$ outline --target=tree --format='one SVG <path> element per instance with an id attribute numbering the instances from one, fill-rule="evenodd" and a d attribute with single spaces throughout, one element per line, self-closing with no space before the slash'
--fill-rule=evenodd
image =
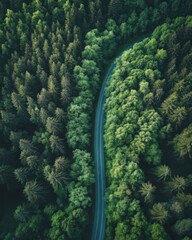
<path id="1" fill-rule="evenodd" d="M 123 7 L 122 2 L 119 0 L 110 0 L 109 6 L 108 9 L 108 15 L 113 18 L 116 19 L 122 11 Z"/>
<path id="2" fill-rule="evenodd" d="M 168 10 L 168 5 L 166 1 L 165 1 L 161 3 L 159 7 L 160 8 L 160 12 L 164 17 L 168 16 L 168 12 L 169 8 Z"/>
<path id="3" fill-rule="evenodd" d="M 63 131 L 63 127 L 60 121 L 56 118 L 52 117 L 48 117 L 47 120 L 46 124 L 46 128 L 48 132 L 54 135 L 60 135 Z"/>
<path id="4" fill-rule="evenodd" d="M 167 58 L 167 54 L 166 50 L 162 49 L 158 49 L 156 55 L 155 56 L 157 59 L 161 67 L 163 64 Z"/>
<path id="5" fill-rule="evenodd" d="M 37 156 L 36 155 L 32 155 L 26 158 L 26 162 L 30 168 L 35 169 L 38 165 L 38 160 L 39 160 Z"/>
<path id="6" fill-rule="evenodd" d="M 158 180 L 162 180 L 164 181 L 171 176 L 171 169 L 166 165 L 159 165 L 161 166 L 157 166 L 154 171 L 154 174 L 157 176 Z"/>
<path id="7" fill-rule="evenodd" d="M 142 196 L 143 198 L 144 196 L 144 201 L 147 202 L 151 202 L 153 198 L 153 193 L 155 192 L 156 188 L 155 186 L 154 186 L 149 182 L 145 183 L 142 183 L 141 190 L 140 188 L 140 192 Z"/>
<path id="8" fill-rule="evenodd" d="M 151 92 L 150 92 L 144 96 L 144 102 L 145 102 L 147 106 L 152 106 L 154 102 L 154 94 Z"/>
<path id="9" fill-rule="evenodd" d="M 15 176 L 18 181 L 19 182 L 23 184 L 24 183 L 28 180 L 28 178 L 30 175 L 30 169 L 26 167 L 22 167 L 22 168 L 15 169 L 14 172 Z"/>
<path id="10" fill-rule="evenodd" d="M 149 22 L 148 18 L 149 12 L 148 8 L 145 8 L 140 14 L 138 21 L 138 26 L 141 32 L 145 32 L 148 26 Z"/>
<path id="11" fill-rule="evenodd" d="M 86 207 L 91 205 L 91 198 L 89 197 L 87 188 L 83 186 L 80 186 L 76 185 L 70 192 L 69 200 L 73 207 L 74 205 L 75 209 L 76 207 L 80 207 L 85 209 Z"/>
<path id="12" fill-rule="evenodd" d="M 41 122 L 45 125 L 46 125 L 46 122 L 48 117 L 48 113 L 46 109 L 45 108 L 41 108 L 40 111 L 39 115 L 40 115 Z"/>
<path id="13" fill-rule="evenodd" d="M 24 101 L 24 100 L 20 95 L 15 93 L 16 92 L 12 92 L 11 97 L 12 102 L 14 107 L 15 107 L 18 112 L 23 110 L 25 106 Z"/>
<path id="14" fill-rule="evenodd" d="M 149 83 L 148 82 L 143 80 L 144 81 L 141 81 L 139 85 L 140 87 L 140 89 L 139 89 L 141 93 L 143 93 L 145 96 L 149 91 Z"/>
<path id="15" fill-rule="evenodd" d="M 66 222 L 67 222 L 66 227 L 66 231 L 69 238 L 73 238 L 78 239 L 81 234 L 82 231 L 80 227 L 80 223 L 79 222 L 80 218 L 73 218 L 69 217 Z M 79 227 L 76 227 L 77 226 Z"/>
<path id="16" fill-rule="evenodd" d="M 187 236 L 192 237 L 192 219 L 189 218 L 187 219 L 178 220 L 174 226 L 174 231 L 181 237 L 183 237 L 187 235 Z"/>
<path id="17" fill-rule="evenodd" d="M 65 223 L 64 221 L 66 218 L 66 213 L 63 211 L 62 210 L 58 210 L 58 211 L 54 213 L 51 217 L 51 227 L 49 231 L 49 236 L 51 240 L 66 239 L 66 234 L 64 226 L 65 226 L 64 223 Z"/>
<path id="18" fill-rule="evenodd" d="M 191 123 L 188 127 L 183 130 L 180 134 L 176 135 L 176 136 L 173 140 L 173 144 L 175 152 L 178 156 L 182 159 L 187 156 L 190 158 L 191 158 L 192 144 L 192 140 L 191 136 L 192 132 L 192 125 Z"/>
<path id="19" fill-rule="evenodd" d="M 55 101 L 57 101 L 59 96 L 60 88 L 58 81 L 55 76 L 51 75 L 50 75 L 48 79 L 48 88 L 49 94 L 50 92 L 53 97 Z"/>
<path id="20" fill-rule="evenodd" d="M 46 194 L 46 189 L 42 184 L 37 182 L 37 180 L 34 180 L 30 181 L 26 183 L 23 191 L 26 197 L 29 202 L 34 203 L 40 200 L 45 200 Z"/>
<path id="21" fill-rule="evenodd" d="M 69 102 L 70 100 L 70 96 L 71 92 L 69 79 L 67 77 L 63 76 L 62 75 L 61 84 L 62 88 L 61 93 L 61 102 L 62 106 L 66 106 Z"/>
<path id="22" fill-rule="evenodd" d="M 19 205 L 16 209 L 14 213 L 14 217 L 17 221 L 21 222 L 25 222 L 26 221 L 31 217 L 32 211 L 32 210 L 29 204 L 21 204 L 23 205 Z"/>
<path id="23" fill-rule="evenodd" d="M 59 136 L 51 135 L 50 140 L 51 148 L 52 152 L 54 152 L 58 154 L 64 154 L 65 152 L 64 140 L 58 137 Z"/>
<path id="24" fill-rule="evenodd" d="M 47 39 L 45 39 L 43 47 L 44 55 L 46 60 L 48 60 L 50 56 L 50 47 Z"/>
<path id="25" fill-rule="evenodd" d="M 17 150 L 18 152 L 19 148 L 19 144 L 21 138 L 22 139 L 27 136 L 27 133 L 24 131 L 11 131 L 10 134 L 10 140 L 12 143 L 13 149 Z"/>
<path id="26" fill-rule="evenodd" d="M 64 172 L 51 170 L 50 166 L 46 166 L 44 169 L 44 173 L 48 181 L 49 181 L 53 188 L 54 189 L 57 191 L 60 188 L 65 184 L 67 183 L 66 173 Z"/>
<path id="27" fill-rule="evenodd" d="M 94 176 L 93 172 L 93 168 L 91 164 L 92 163 L 92 159 L 90 155 L 90 154 L 85 151 L 77 149 L 73 152 L 74 156 L 74 162 L 71 166 L 71 170 L 70 174 L 73 179 L 76 179 L 81 182 L 82 186 L 87 185 L 87 186 L 93 183 L 95 179 Z"/>
<path id="28" fill-rule="evenodd" d="M 179 192 L 177 195 L 178 202 L 179 201 L 182 205 L 182 206 L 186 207 L 191 206 L 192 202 L 192 194 L 186 194 L 182 192 Z"/>
<path id="29" fill-rule="evenodd" d="M 155 8 L 153 11 L 152 21 L 155 25 L 159 23 L 159 21 L 161 18 L 161 16 L 159 10 Z"/>
<path id="30" fill-rule="evenodd" d="M 42 88 L 40 93 L 38 93 L 37 97 L 37 101 L 41 108 L 42 107 L 47 107 L 48 104 L 51 100 L 51 94 L 44 88 Z"/>
<path id="31" fill-rule="evenodd" d="M 164 116 L 168 116 L 172 114 L 176 107 L 176 105 L 177 97 L 175 93 L 171 94 L 161 105 L 161 112 Z"/>
<path id="32" fill-rule="evenodd" d="M 162 153 L 157 142 L 153 142 L 155 143 L 152 143 L 148 146 L 147 147 L 145 153 L 145 158 L 146 162 L 152 165 L 156 165 L 160 164 L 162 155 Z M 145 141 L 146 141 L 148 136 L 146 133 L 147 138 L 146 136 Z M 141 137 L 141 132 L 140 135 Z"/>
<path id="33" fill-rule="evenodd" d="M 182 123 L 185 119 L 187 115 L 187 112 L 185 107 L 178 107 L 178 109 L 177 107 L 169 117 L 170 122 L 173 124 L 175 124 L 176 128 L 181 126 Z"/>
<path id="34" fill-rule="evenodd" d="M 174 177 L 169 181 L 167 185 L 168 191 L 175 192 L 173 191 L 179 192 L 183 192 L 185 189 L 186 185 L 186 181 L 184 177 L 176 176 Z"/>
<path id="35" fill-rule="evenodd" d="M 30 116 L 30 121 L 33 123 L 38 125 L 40 123 L 39 112 L 39 108 L 37 104 L 34 100 L 33 98 L 29 97 L 27 97 L 27 106 L 28 104 L 27 110 Z"/>
<path id="36" fill-rule="evenodd" d="M 158 203 L 154 204 L 150 212 L 151 212 L 151 216 L 153 220 L 160 223 L 161 224 L 163 224 L 168 220 L 169 216 L 168 210 L 166 209 L 163 203 Z"/>
<path id="37" fill-rule="evenodd" d="M 184 208 L 183 208 L 182 204 L 178 201 L 176 200 L 175 202 L 174 200 L 170 208 L 172 212 L 174 212 L 176 214 L 181 214 Z"/>
<path id="38" fill-rule="evenodd" d="M 97 10 L 96 3 L 92 1 L 90 3 L 89 1 L 89 6 L 90 16 L 92 26 L 94 24 L 95 24 L 97 17 Z"/>
<path id="39" fill-rule="evenodd" d="M 64 157 L 58 157 L 55 161 L 54 166 L 57 172 L 58 171 L 67 171 L 69 169 L 70 163 L 68 159 Z"/>
<path id="40" fill-rule="evenodd" d="M 68 180 L 68 172 L 67 174 L 68 166 L 68 160 L 63 157 L 60 157 L 56 159 L 53 167 L 48 166 L 50 165 L 45 166 L 44 171 L 45 176 L 48 181 L 52 186 L 55 191 L 56 191 L 65 186 Z"/>
<path id="41" fill-rule="evenodd" d="M 30 237 L 30 239 L 33 239 L 38 236 L 41 238 L 42 238 L 41 234 L 43 223 L 43 216 L 39 214 L 36 214 L 32 216 L 27 220 L 28 221 L 22 222 L 17 226 L 15 233 L 16 238 L 20 239 L 25 238 L 25 239 Z"/>
<path id="42" fill-rule="evenodd" d="M 24 89 L 25 95 L 33 98 L 34 96 L 35 98 L 40 89 L 40 86 L 39 82 L 35 82 L 35 77 L 27 71 L 25 73 L 25 82 Z"/>
<path id="43" fill-rule="evenodd" d="M 155 224 L 151 224 L 149 227 L 149 234 L 150 232 L 149 237 L 150 235 L 149 239 L 154 240 L 165 240 L 169 239 L 165 231 L 165 230 L 162 225 L 154 223 Z"/>
<path id="44" fill-rule="evenodd" d="M 127 226 L 123 221 L 122 223 L 118 223 L 115 230 L 115 236 L 114 240 L 124 240 L 128 238 L 127 233 L 128 231 Z"/>
<path id="45" fill-rule="evenodd" d="M 21 139 L 19 143 L 19 144 L 21 151 L 21 156 L 26 156 L 35 155 L 37 153 L 37 149 L 33 144 L 32 142 L 26 139 Z"/>

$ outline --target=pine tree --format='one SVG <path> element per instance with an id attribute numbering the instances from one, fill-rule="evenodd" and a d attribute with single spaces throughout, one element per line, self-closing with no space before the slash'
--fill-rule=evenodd
<path id="1" fill-rule="evenodd" d="M 22 183 L 23 184 L 27 181 L 29 176 L 30 176 L 30 169 L 26 167 L 22 167 L 22 168 L 15 169 L 14 172 L 16 178 L 18 182 Z"/>
<path id="2" fill-rule="evenodd" d="M 26 159 L 26 162 L 28 166 L 32 169 L 35 169 L 38 165 L 38 157 L 35 155 L 30 155 L 32 156 L 28 156 Z"/>
<path id="3" fill-rule="evenodd" d="M 60 135 L 63 131 L 63 127 L 61 123 L 57 118 L 49 117 L 47 119 L 46 128 L 48 132 L 54 135 Z"/>
<path id="4" fill-rule="evenodd" d="M 44 88 L 42 88 L 40 93 L 38 93 L 37 97 L 37 101 L 40 106 L 40 107 L 44 107 L 46 108 L 48 104 L 52 99 L 51 98 L 51 94 Z"/>
<path id="5" fill-rule="evenodd" d="M 50 51 L 51 53 L 50 49 L 49 44 L 47 39 L 45 39 L 43 47 L 44 56 L 46 60 L 48 60 L 50 56 Z"/>
<path id="6" fill-rule="evenodd" d="M 61 102 L 62 106 L 67 106 L 69 102 L 70 98 L 70 91 L 71 93 L 70 88 L 70 83 L 67 77 L 63 76 L 62 77 L 61 84 L 62 88 L 61 95 Z"/>
<path id="7" fill-rule="evenodd" d="M 58 136 L 53 135 L 50 137 L 50 141 L 51 147 L 52 152 L 59 154 L 60 152 L 60 154 L 64 154 L 65 152 L 64 140 L 58 137 Z"/>
<path id="8" fill-rule="evenodd" d="M 14 213 L 14 217 L 17 221 L 21 222 L 25 222 L 26 221 L 31 217 L 32 211 L 32 210 L 30 205 L 25 203 L 26 204 L 19 205 L 16 209 Z"/>
<path id="9" fill-rule="evenodd" d="M 186 181 L 184 177 L 176 176 L 172 178 L 168 183 L 166 187 L 167 187 L 168 191 L 175 192 L 183 192 L 185 190 L 186 186 Z"/>
<path id="10" fill-rule="evenodd" d="M 121 13 L 123 8 L 122 1 L 120 0 L 110 0 L 108 11 L 108 13 L 109 17 L 113 17 L 111 18 L 117 19 Z"/>
<path id="11" fill-rule="evenodd" d="M 169 216 L 168 210 L 165 208 L 164 204 L 161 203 L 157 203 L 153 205 L 153 207 L 150 212 L 151 212 L 151 216 L 153 220 L 160 223 L 161 224 L 163 224 L 168 220 Z"/>
<path id="12" fill-rule="evenodd" d="M 21 139 L 19 143 L 21 151 L 21 156 L 26 156 L 35 155 L 37 153 L 37 149 L 29 140 L 25 139 Z"/>
<path id="13" fill-rule="evenodd" d="M 157 176 L 158 180 L 162 180 L 164 181 L 171 176 L 171 169 L 166 165 L 161 165 L 157 167 L 156 167 L 154 171 L 154 174 Z"/>
<path id="14" fill-rule="evenodd" d="M 40 200 L 45 200 L 46 194 L 47 193 L 46 189 L 42 184 L 37 182 L 37 180 L 32 180 L 34 181 L 30 181 L 25 184 L 24 191 L 23 191 L 26 197 L 29 202 L 34 203 Z"/>
<path id="15" fill-rule="evenodd" d="M 140 191 L 141 195 L 144 197 L 144 201 L 147 202 L 151 202 L 153 199 L 153 193 L 155 192 L 156 188 L 157 187 L 153 186 L 150 182 L 146 183 L 142 183 L 142 185 Z"/>
<path id="16" fill-rule="evenodd" d="M 60 188 L 64 186 L 67 182 L 66 172 L 57 170 L 55 169 L 51 169 L 51 167 L 50 166 L 46 166 L 44 169 L 44 173 L 46 178 L 48 181 L 56 191 Z"/>

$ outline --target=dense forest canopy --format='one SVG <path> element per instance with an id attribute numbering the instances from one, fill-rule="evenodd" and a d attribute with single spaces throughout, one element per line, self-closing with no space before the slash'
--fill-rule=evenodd
<path id="1" fill-rule="evenodd" d="M 165 24 L 156 28 L 151 37 L 146 39 L 142 42 L 134 45 L 133 49 L 126 51 L 118 61 L 107 90 L 105 137 L 107 176 L 107 220 L 106 239 L 151 239 L 155 240 L 176 239 L 192 239 L 192 224 L 191 211 L 192 204 L 191 171 L 192 165 L 191 161 L 192 145 L 191 131 L 192 127 L 192 110 L 191 106 L 192 94 L 191 70 L 192 58 L 192 17 L 178 18 L 171 24 Z"/>
<path id="2" fill-rule="evenodd" d="M 152 38 L 136 45 L 133 50 L 125 54 L 117 64 L 117 68 L 108 88 L 107 113 L 105 138 L 107 177 L 109 183 L 107 191 L 108 197 L 106 239 L 139 239 L 142 230 L 150 222 L 146 232 L 147 239 L 165 239 L 170 234 L 178 239 L 187 236 L 191 237 L 191 220 L 189 214 L 191 202 L 191 177 L 189 169 L 191 156 L 191 71 L 191 18 L 177 18 L 173 24 L 171 18 L 192 14 L 192 2 L 179 0 L 162 1 L 140 0 L 134 1 L 122 0 L 24 0 L 1 0 L 0 5 L 0 193 L 0 239 L 10 240 L 15 239 L 49 239 L 53 240 L 74 239 L 89 239 L 92 223 L 92 208 L 94 201 L 94 166 L 92 150 L 93 121 L 96 101 L 105 68 L 120 46 L 136 36 L 140 36 L 150 31 L 160 24 L 167 23 L 156 29 Z M 128 179 L 134 171 L 135 176 L 130 183 L 134 189 L 127 187 L 124 178 Z M 164 192 L 159 200 L 158 195 L 166 185 L 173 189 L 170 193 Z M 113 100 L 110 100 L 109 92 L 113 92 L 114 83 L 119 86 L 113 94 Z M 159 211 L 168 217 L 157 221 Z M 128 212 L 133 213 L 130 227 L 126 222 L 130 222 Z M 129 195 L 131 201 L 128 209 L 126 200 Z M 166 232 L 169 223 L 172 227 L 170 232 Z M 132 158 L 131 162 L 127 164 L 127 158 Z M 118 202 L 118 213 L 114 210 Z M 153 204 L 152 208 L 148 208 L 148 203 Z M 127 119 L 129 115 L 132 125 Z M 118 126 L 115 132 L 110 132 Z M 141 164 L 140 158 L 145 159 Z M 141 131 L 137 131 L 138 125 Z M 111 112 L 115 113 L 110 117 Z"/>

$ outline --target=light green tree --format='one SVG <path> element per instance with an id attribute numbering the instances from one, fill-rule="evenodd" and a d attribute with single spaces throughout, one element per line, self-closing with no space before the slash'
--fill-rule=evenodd
<path id="1" fill-rule="evenodd" d="M 151 214 L 152 219 L 157 222 L 161 224 L 163 224 L 168 220 L 169 216 L 168 210 L 165 207 L 163 203 L 157 203 L 155 204 L 154 204 L 150 212 Z"/>
<path id="2" fill-rule="evenodd" d="M 140 190 L 140 192 L 142 196 L 143 197 L 145 202 L 151 202 L 153 199 L 153 195 L 156 189 L 156 187 L 154 186 L 149 182 L 145 183 L 142 183 Z"/>
<path id="3" fill-rule="evenodd" d="M 159 165 L 161 166 L 157 166 L 154 171 L 154 174 L 157 176 L 158 180 L 162 180 L 164 181 L 168 179 L 171 175 L 171 169 L 166 165 Z"/>

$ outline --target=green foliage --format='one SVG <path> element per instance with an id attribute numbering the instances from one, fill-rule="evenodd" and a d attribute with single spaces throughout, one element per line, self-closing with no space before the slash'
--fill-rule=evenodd
<path id="1" fill-rule="evenodd" d="M 159 180 L 163 180 L 164 181 L 171 176 L 171 169 L 166 165 L 161 165 L 159 166 L 158 166 L 155 168 L 154 173 L 157 177 Z"/>
<path id="2" fill-rule="evenodd" d="M 191 196 L 189 186 L 190 184 L 185 176 L 189 171 L 191 164 L 189 160 L 191 156 L 191 137 L 190 130 L 192 117 L 190 104 L 191 94 L 191 86 L 190 82 L 191 72 L 188 65 L 189 60 L 185 61 L 185 55 L 191 55 L 191 43 L 189 39 L 191 35 L 191 29 L 185 34 L 188 18 L 178 18 L 170 24 L 165 24 L 155 30 L 151 37 L 139 43 L 134 45 L 132 49 L 124 53 L 122 57 L 117 60 L 115 69 L 107 87 L 105 134 L 104 136 L 106 153 L 107 185 L 107 226 L 106 233 L 107 239 L 139 239 L 139 231 L 144 232 L 142 239 L 170 239 L 164 229 L 170 234 L 174 235 L 173 228 L 167 228 L 168 224 L 173 225 L 176 220 L 186 216 L 190 208 Z M 138 214 L 145 216 L 140 221 L 140 226 L 135 220 L 131 226 L 127 226 L 133 219 L 129 205 L 134 206 L 135 202 L 140 197 L 141 201 L 137 205 Z M 126 184 L 128 197 L 124 192 L 120 192 L 120 187 L 122 182 Z M 168 11 L 168 4 L 163 2 L 159 11 Z M 143 228 L 146 222 L 151 224 L 148 232 Z M 144 20 L 148 13 L 146 12 L 139 18 Z M 142 22 L 144 28 L 148 23 Z M 178 161 L 182 158 L 182 166 Z M 134 231 L 137 229 L 138 236 Z"/>
<path id="3" fill-rule="evenodd" d="M 45 188 L 41 183 L 39 183 L 35 180 L 36 181 L 31 181 L 26 183 L 24 189 L 24 193 L 26 197 L 29 202 L 34 203 L 40 200 L 45 200 L 46 189 Z"/>
<path id="4" fill-rule="evenodd" d="M 53 188 L 56 192 L 60 189 L 64 188 L 65 184 L 66 184 L 68 179 L 67 175 L 69 163 L 68 160 L 63 157 L 60 157 L 56 159 L 53 167 L 49 166 L 50 165 L 45 166 L 44 171 L 45 176 L 48 181 L 52 186 Z"/>
<path id="5" fill-rule="evenodd" d="M 155 223 L 151 225 L 150 224 L 149 229 L 150 234 L 149 237 L 150 235 L 149 239 L 156 240 L 164 240 L 169 239 L 164 229 L 160 224 Z"/>
<path id="6" fill-rule="evenodd" d="M 21 168 L 19 168 L 14 170 L 15 178 L 16 176 L 17 181 L 23 184 L 24 183 L 27 181 L 30 174 L 30 169 L 25 167 Z"/>
<path id="7" fill-rule="evenodd" d="M 65 152 L 64 144 L 64 140 L 61 138 L 57 136 L 53 135 L 51 135 L 50 140 L 50 144 L 52 152 L 58 154 L 64 154 Z"/>
<path id="8" fill-rule="evenodd" d="M 58 211 L 52 215 L 51 222 L 51 230 L 50 228 L 49 235 L 50 239 L 54 240 L 58 239 L 62 240 L 60 239 L 64 239 L 66 238 L 64 228 L 64 222 L 65 216 L 64 212 L 63 212 L 60 210 Z"/>
<path id="9" fill-rule="evenodd" d="M 176 176 L 175 177 L 171 179 L 168 183 L 168 187 L 170 191 L 172 191 L 181 192 L 185 190 L 186 185 L 186 181 L 184 177 Z"/>
<path id="10" fill-rule="evenodd" d="M 154 191 L 156 190 L 156 187 L 152 185 L 152 184 L 148 182 L 149 183 L 142 183 L 141 189 L 140 192 L 142 196 L 143 198 L 144 196 L 144 201 L 147 202 L 153 201 L 152 200 Z"/>
<path id="11" fill-rule="evenodd" d="M 39 233 L 41 229 L 43 217 L 39 214 L 35 214 L 37 215 L 33 215 L 28 221 L 20 223 L 17 228 L 15 234 L 16 238 L 21 239 L 25 239 L 23 238 L 29 236 L 29 239 L 33 239 L 33 237 L 41 237 Z"/>
<path id="12" fill-rule="evenodd" d="M 82 239 L 89 218 L 88 213 L 92 202 L 94 177 L 93 170 L 93 161 L 90 152 L 90 142 L 92 138 L 93 117 L 95 103 L 105 66 L 114 55 L 116 48 L 123 42 L 152 28 L 170 17 L 189 14 L 192 9 L 191 1 L 143 1 L 125 1 L 113 0 L 109 1 L 59 0 L 8 1 L 2 0 L 0 4 L 0 61 L 1 65 L 0 84 L 0 183 L 4 193 L 4 184 L 7 192 L 14 191 L 18 196 L 20 203 L 15 212 L 16 223 L 7 223 L 8 227 L 13 225 L 12 233 L 2 233 L 0 239 Z M 109 103 L 111 107 L 117 105 L 106 119 L 106 128 L 111 130 L 106 135 L 107 170 L 111 184 L 109 198 L 110 204 L 109 208 L 113 215 L 111 223 L 114 228 L 109 234 L 112 238 L 120 239 L 125 237 L 131 239 L 143 238 L 142 232 L 146 225 L 146 220 L 138 204 L 133 199 L 138 198 L 137 193 L 145 180 L 144 174 L 140 166 L 140 161 L 143 157 L 142 163 L 157 165 L 161 163 L 163 156 L 158 139 L 159 132 L 165 138 L 173 130 L 179 130 L 191 119 L 189 103 L 192 99 L 189 86 L 191 75 L 187 73 L 191 67 L 191 53 L 187 54 L 191 48 L 190 36 L 191 18 L 186 19 L 187 28 L 183 34 L 177 33 L 173 34 L 175 40 L 166 49 L 165 45 L 169 42 L 169 34 L 174 32 L 168 24 L 155 31 L 154 36 L 143 44 L 134 47 L 136 53 L 130 56 L 126 53 L 124 57 L 132 66 L 117 62 L 117 66 L 125 69 L 115 77 L 123 80 L 127 73 L 127 79 L 118 86 L 109 86 L 107 92 L 113 94 L 120 93 L 118 98 L 113 97 Z M 187 132 L 179 131 L 172 142 L 176 153 L 182 158 L 191 157 L 190 140 L 184 139 L 191 133 L 189 128 Z M 161 75 L 161 70 L 167 67 L 165 63 L 171 56 L 179 59 L 172 59 L 168 64 L 170 68 Z M 178 198 L 184 204 L 190 204 L 190 194 L 187 194 L 187 203 L 183 202 L 180 190 Z M 164 86 L 174 86 L 175 96 L 171 97 L 171 93 Z M 131 221 L 120 220 L 127 215 L 127 208 L 131 213 Z M 179 45 L 180 35 L 187 38 L 186 43 Z M 184 24 L 184 19 L 178 18 L 175 27 Z M 21 191 L 30 202 L 30 206 L 24 202 Z M 186 69 L 177 74 L 175 68 Z M 45 213 L 46 206 L 54 207 Z M 164 117 L 169 122 L 163 126 Z M 154 105 L 160 111 L 153 110 Z M 170 79 L 168 85 L 164 81 Z"/>
<path id="13" fill-rule="evenodd" d="M 24 205 L 19 205 L 16 209 L 14 213 L 14 217 L 17 221 L 21 222 L 25 222 L 26 221 L 31 217 L 32 209 L 31 210 L 30 205 L 26 204 L 22 204 Z"/>
<path id="14" fill-rule="evenodd" d="M 158 204 L 154 204 L 152 209 L 151 210 L 151 216 L 153 220 L 161 224 L 165 223 L 168 220 L 169 214 L 167 210 L 163 204 L 161 203 L 156 203 Z"/>
<path id="15" fill-rule="evenodd" d="M 91 165 L 91 158 L 90 154 L 80 150 L 76 149 L 74 152 L 74 158 L 75 162 L 72 164 L 71 169 L 71 177 L 78 180 L 78 181 L 82 183 L 83 186 L 88 186 L 93 183 L 95 181 Z"/>
<path id="16" fill-rule="evenodd" d="M 191 133 L 192 129 L 192 125 L 190 124 L 188 127 L 183 130 L 180 134 L 176 135 L 174 139 L 173 140 L 175 151 L 178 156 L 183 159 L 184 157 L 188 157 L 191 158 L 192 144 Z"/>
<path id="17" fill-rule="evenodd" d="M 177 221 L 175 225 L 174 226 L 174 231 L 180 236 L 185 236 L 187 235 L 188 237 L 192 237 L 192 219 L 183 219 L 178 221 Z"/>
<path id="18" fill-rule="evenodd" d="M 88 206 L 86 205 L 89 205 L 91 201 L 91 200 L 88 196 L 88 195 L 86 187 L 78 186 L 73 186 L 73 188 L 70 193 L 69 200 L 74 207 L 79 207 L 84 208 Z"/>

